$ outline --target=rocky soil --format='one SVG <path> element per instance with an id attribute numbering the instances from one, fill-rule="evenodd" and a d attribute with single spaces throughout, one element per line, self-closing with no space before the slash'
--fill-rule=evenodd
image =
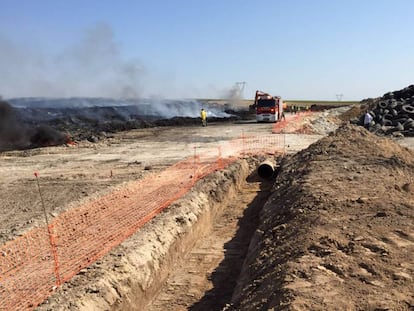
<path id="1" fill-rule="evenodd" d="M 251 242 L 249 252 L 231 303 L 225 310 L 412 310 L 414 306 L 414 260 L 412 256 L 414 249 L 414 153 L 388 139 L 380 138 L 360 127 L 344 125 L 336 132 L 320 140 L 301 152 L 284 159 L 274 185 L 273 193 L 261 211 L 261 221 Z"/>

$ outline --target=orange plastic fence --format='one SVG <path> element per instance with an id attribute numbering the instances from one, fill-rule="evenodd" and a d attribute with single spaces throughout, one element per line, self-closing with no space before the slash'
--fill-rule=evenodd
<path id="1" fill-rule="evenodd" d="M 280 121 L 281 122 L 274 123 L 272 130 L 272 133 L 276 134 L 281 133 L 283 133 L 285 127 L 288 123 L 291 124 L 298 124 L 300 120 L 304 117 L 308 116 L 313 113 L 310 111 L 304 111 L 299 113 L 293 114 L 286 114 L 286 118 L 285 119 Z M 299 132 L 302 127 L 298 127 Z"/>
<path id="2" fill-rule="evenodd" d="M 65 212 L 54 218 L 48 227 L 34 229 L 14 240 L 0 246 L 0 310 L 31 310 L 45 300 L 55 289 L 80 271 L 106 254 L 114 247 L 121 243 L 162 210 L 188 191 L 198 179 L 229 164 L 235 159 L 234 155 L 246 153 L 274 152 L 283 148 L 284 142 L 275 135 L 268 135 L 259 138 L 243 135 L 238 139 L 226 146 L 221 146 L 214 153 L 197 154 L 193 157 L 182 161 L 157 174 L 132 182 L 118 190 Z"/>
<path id="3" fill-rule="evenodd" d="M 241 137 L 230 142 L 231 149 L 234 153 L 235 151 L 239 154 L 258 154 L 262 153 L 273 154 L 280 152 L 284 150 L 285 140 L 285 136 L 281 135 L 263 135 L 259 136 L 251 135 L 243 133 Z"/>

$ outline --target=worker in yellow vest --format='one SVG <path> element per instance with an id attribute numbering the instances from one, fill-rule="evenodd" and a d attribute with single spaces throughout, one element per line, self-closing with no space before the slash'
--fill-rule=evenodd
<path id="1" fill-rule="evenodd" d="M 202 121 L 202 125 L 203 127 L 207 126 L 207 113 L 202 107 L 200 114 L 201 119 Z"/>

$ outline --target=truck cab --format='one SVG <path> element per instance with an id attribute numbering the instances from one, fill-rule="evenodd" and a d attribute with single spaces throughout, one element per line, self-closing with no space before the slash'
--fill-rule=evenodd
<path id="1" fill-rule="evenodd" d="M 280 96 L 273 96 L 267 93 L 260 91 L 256 91 L 255 99 L 256 119 L 257 122 L 275 122 L 279 121 L 282 117 L 283 109 L 283 102 Z"/>

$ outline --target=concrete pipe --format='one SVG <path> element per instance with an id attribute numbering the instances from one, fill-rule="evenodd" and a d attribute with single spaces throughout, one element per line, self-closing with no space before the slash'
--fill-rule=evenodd
<path id="1" fill-rule="evenodd" d="M 259 165 L 257 170 L 258 174 L 261 178 L 268 179 L 272 178 L 275 172 L 276 168 L 276 163 L 275 161 L 271 159 L 267 159 L 260 164 Z"/>

